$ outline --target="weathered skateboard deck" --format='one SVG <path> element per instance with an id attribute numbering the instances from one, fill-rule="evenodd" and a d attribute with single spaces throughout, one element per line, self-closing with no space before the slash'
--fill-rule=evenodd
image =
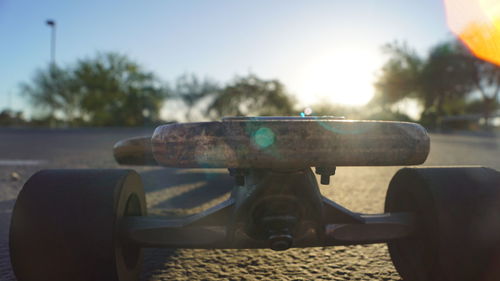
<path id="1" fill-rule="evenodd" d="M 345 120 L 333 117 L 231 117 L 218 122 L 179 123 L 161 126 L 156 129 L 151 139 L 152 157 L 144 155 L 144 159 L 154 158 L 159 165 L 174 167 L 235 168 L 259 168 L 288 169 L 308 167 L 364 166 L 413 165 L 422 164 L 428 155 L 430 143 L 428 135 L 423 127 L 415 123 L 359 120 Z M 139 150 L 148 148 L 148 139 L 136 139 L 123 142 L 115 147 L 115 155 L 117 150 L 135 142 L 137 156 L 150 154 Z"/>

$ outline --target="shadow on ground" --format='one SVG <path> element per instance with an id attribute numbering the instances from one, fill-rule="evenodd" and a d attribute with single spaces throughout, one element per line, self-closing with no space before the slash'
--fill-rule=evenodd
<path id="1" fill-rule="evenodd" d="M 228 198 L 233 186 L 234 179 L 228 175 L 227 170 L 178 169 L 161 169 L 146 170 L 140 173 L 142 178 L 146 194 L 149 214 L 155 216 L 160 216 L 165 218 L 172 217 L 176 217 L 189 215 L 203 211 Z M 156 274 L 160 274 L 166 270 L 171 259 L 177 255 L 177 249 L 163 249 L 151 248 L 145 250 L 144 264 L 141 276 L 141 280 L 152 280 Z"/>

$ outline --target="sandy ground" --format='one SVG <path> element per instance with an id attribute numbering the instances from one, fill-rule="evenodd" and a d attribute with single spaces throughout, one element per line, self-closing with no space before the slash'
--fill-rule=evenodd
<path id="1" fill-rule="evenodd" d="M 385 243 L 377 245 L 324 248 L 293 249 L 283 252 L 274 252 L 270 250 L 196 250 L 174 249 L 147 249 L 142 280 L 401 280 L 390 260 Z M 24 182 L 37 170 L 49 168 L 117 168 L 111 153 L 112 146 L 117 140 L 131 136 L 151 134 L 152 129 L 84 129 L 66 130 L 0 129 L 0 281 L 16 280 L 11 270 L 8 252 L 8 232 L 11 213 L 16 197 Z M 158 168 L 137 168 L 143 178 L 150 212 L 167 215 L 179 212 L 188 213 L 197 212 L 226 198 L 232 182 L 225 171 L 182 170 Z M 329 186 L 321 186 L 323 194 L 354 211 L 372 213 L 381 212 L 388 183 L 393 175 L 400 167 L 343 167 L 338 169 Z M 500 138 L 450 135 L 431 135 L 431 153 L 425 165 L 484 165 L 500 170 Z"/>

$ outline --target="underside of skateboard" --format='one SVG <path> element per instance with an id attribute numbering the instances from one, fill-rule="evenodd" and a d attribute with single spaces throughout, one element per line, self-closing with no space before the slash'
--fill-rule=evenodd
<path id="1" fill-rule="evenodd" d="M 402 168 L 392 179 L 387 192 L 384 214 L 362 214 L 353 212 L 321 195 L 315 173 L 319 175 L 321 184 L 327 184 L 339 166 L 402 166 L 423 164 L 429 152 L 430 142 L 425 129 L 415 123 L 347 120 L 331 117 L 233 117 L 217 122 L 171 124 L 158 127 L 152 136 L 123 140 L 115 145 L 114 154 L 118 163 L 128 165 L 157 165 L 182 168 L 226 168 L 234 178 L 234 187 L 229 199 L 203 212 L 184 218 L 161 219 L 147 216 L 145 197 L 139 175 L 132 170 L 47 170 L 38 172 L 30 178 L 19 195 L 13 213 L 10 234 L 10 250 L 13 267 L 18 280 L 138 280 L 142 262 L 142 247 L 191 248 L 268 248 L 279 251 L 297 247 L 318 247 L 378 243 L 387 243 L 394 265 L 405 280 L 500 280 L 500 173 L 489 168 L 475 167 Z"/>

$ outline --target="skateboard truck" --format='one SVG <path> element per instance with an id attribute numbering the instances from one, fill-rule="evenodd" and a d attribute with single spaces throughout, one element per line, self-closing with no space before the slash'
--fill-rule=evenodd
<path id="1" fill-rule="evenodd" d="M 231 197 L 226 201 L 201 213 L 182 219 L 156 219 L 145 217 L 124 217 L 121 222 L 121 232 L 126 240 L 131 243 L 145 247 L 223 248 L 268 248 L 278 251 L 285 250 L 291 247 L 312 247 L 360 244 L 383 242 L 408 236 L 414 229 L 414 214 L 404 212 L 375 215 L 365 215 L 352 212 L 321 195 L 314 175 L 310 169 L 287 172 L 272 171 L 260 169 L 248 169 L 243 186 L 235 186 Z"/>

